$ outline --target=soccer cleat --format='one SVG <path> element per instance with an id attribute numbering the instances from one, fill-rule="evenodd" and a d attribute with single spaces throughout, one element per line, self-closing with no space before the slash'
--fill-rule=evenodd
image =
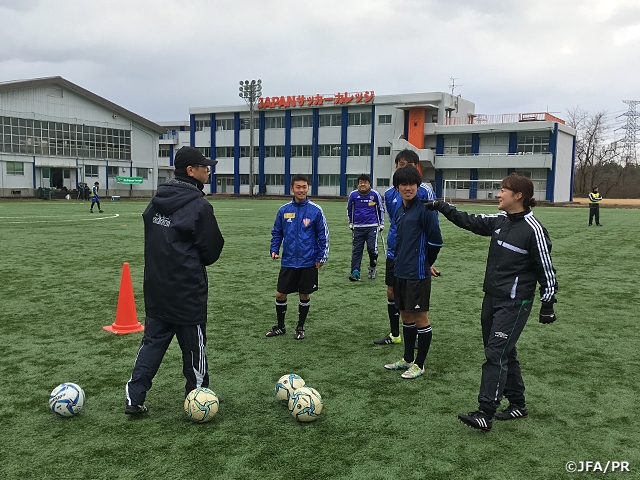
<path id="1" fill-rule="evenodd" d="M 409 363 L 404 360 L 404 358 L 402 358 L 398 361 L 390 364 L 386 364 L 385 363 L 384 368 L 388 370 L 406 370 L 410 368 L 413 364 L 414 363 Z"/>
<path id="2" fill-rule="evenodd" d="M 354 269 L 349 277 L 349 280 L 352 281 L 359 281 L 360 279 L 360 274 L 359 270 L 355 269 Z"/>
<path id="3" fill-rule="evenodd" d="M 374 339 L 374 344 L 379 345 L 400 344 L 402 343 L 402 339 L 400 335 L 396 337 L 391 334 L 388 335 L 382 338 L 375 340 Z"/>
<path id="4" fill-rule="evenodd" d="M 405 379 L 414 379 L 424 374 L 424 368 L 420 368 L 419 366 L 414 363 L 406 370 L 406 371 L 401 374 L 401 377 Z"/>
<path id="5" fill-rule="evenodd" d="M 90 209 L 90 213 L 93 213 L 93 209 Z"/>
<path id="6" fill-rule="evenodd" d="M 99 213 L 104 213 L 104 211 L 103 210 L 99 210 Z"/>
<path id="7" fill-rule="evenodd" d="M 523 406 L 517 406 L 512 404 L 508 404 L 510 405 L 504 410 L 496 413 L 494 416 L 495 419 L 500 421 L 517 419 L 522 418 L 528 418 L 528 413 L 527 408 Z"/>
<path id="8" fill-rule="evenodd" d="M 472 428 L 478 429 L 484 431 L 490 431 L 492 427 L 492 419 L 490 415 L 480 410 L 479 410 L 466 414 L 459 414 L 458 419 L 463 423 Z"/>
<path id="9" fill-rule="evenodd" d="M 286 333 L 286 328 L 284 327 L 279 327 L 278 325 L 274 325 L 265 335 L 267 337 L 272 337 L 282 335 Z"/>
<path id="10" fill-rule="evenodd" d="M 143 405 L 127 405 L 125 409 L 125 414 L 130 415 L 140 415 L 148 412 L 148 408 L 146 405 L 142 404 Z"/>
<path id="11" fill-rule="evenodd" d="M 376 277 L 377 271 L 376 267 L 369 267 L 368 272 L 368 279 L 375 279 Z"/>
<path id="12" fill-rule="evenodd" d="M 299 340 L 301 340 L 305 338 L 305 335 L 304 330 L 302 327 L 298 326 L 296 329 L 294 336 L 294 339 Z"/>

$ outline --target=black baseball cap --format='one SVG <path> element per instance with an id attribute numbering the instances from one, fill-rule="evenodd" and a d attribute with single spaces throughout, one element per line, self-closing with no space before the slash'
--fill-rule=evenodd
<path id="1" fill-rule="evenodd" d="M 203 165 L 206 166 L 215 166 L 219 161 L 207 158 L 196 148 L 188 146 L 185 146 L 179 149 L 175 157 L 174 166 L 177 169 L 184 169 L 189 166 Z"/>

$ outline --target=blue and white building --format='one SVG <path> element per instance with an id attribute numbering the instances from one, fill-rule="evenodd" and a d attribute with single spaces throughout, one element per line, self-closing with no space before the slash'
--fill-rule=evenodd
<path id="1" fill-rule="evenodd" d="M 355 93 L 340 93 L 332 95 L 302 95 L 261 98 L 254 119 L 254 183 L 261 194 L 288 194 L 290 175 L 297 173 L 307 174 L 311 180 L 311 195 L 346 196 L 354 188 L 357 176 L 362 173 L 370 174 L 374 188 L 383 190 L 390 186 L 396 152 L 407 147 L 419 153 L 424 179 L 432 183 L 439 197 L 475 199 L 493 198 L 497 193 L 499 181 L 510 172 L 517 171 L 530 177 L 534 182 L 536 198 L 553 202 L 572 201 L 575 132 L 560 119 L 547 113 L 538 113 L 489 116 L 475 114 L 475 103 L 443 92 L 375 96 L 373 91 Z M 189 123 L 162 124 L 171 130 L 159 141 L 169 169 L 174 153 L 182 144 L 201 148 L 204 154 L 220 161 L 213 171 L 210 193 L 248 194 L 250 165 L 249 136 L 249 108 L 245 105 L 230 106 L 191 107 Z"/>

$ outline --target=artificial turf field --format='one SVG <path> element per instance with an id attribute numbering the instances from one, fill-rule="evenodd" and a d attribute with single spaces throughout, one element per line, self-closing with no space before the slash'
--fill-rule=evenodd
<path id="1" fill-rule="evenodd" d="M 564 466 L 571 461 L 628 461 L 630 472 L 613 474 L 636 479 L 640 468 L 638 407 L 640 362 L 638 258 L 640 243 L 640 209 L 601 209 L 602 228 L 587 226 L 587 208 L 535 208 L 535 213 L 550 232 L 559 284 L 556 324 L 538 324 L 539 299 L 517 346 L 527 389 L 529 419 L 494 423 L 491 433 L 475 431 L 458 422 L 456 414 L 475 410 L 483 355 L 479 316 L 488 240 L 457 228 L 441 217 L 444 245 L 436 264 L 443 276 L 433 281 L 430 317 L 434 334 L 423 378 L 403 381 L 398 373 L 384 370 L 382 365 L 402 357 L 402 345 L 376 346 L 371 341 L 389 332 L 382 267 L 378 279 L 349 283 L 350 237 L 344 202 L 320 201 L 329 223 L 331 244 L 328 263 L 320 270 L 320 290 L 312 295 L 304 342 L 292 339 L 297 316 L 297 296 L 290 296 L 286 336 L 265 339 L 264 334 L 275 322 L 274 294 L 279 264 L 269 258 L 270 229 L 282 200 L 215 199 L 211 200 L 226 243 L 219 261 L 208 269 L 210 288 L 207 350 L 212 388 L 225 399 L 214 421 L 201 425 L 188 422 L 182 410 L 184 387 L 179 347 L 174 340 L 147 397 L 150 414 L 136 421 L 124 415 L 124 384 L 129 378 L 142 333 L 115 336 L 101 329 L 114 321 L 123 261 L 130 263 L 139 319 L 144 322 L 142 213 L 148 201 L 103 202 L 104 214 L 90 214 L 88 201 L 0 201 L 0 238 L 3 252 L 0 263 L 0 479 L 80 478 L 85 479 L 178 478 L 547 479 L 568 477 Z M 300 424 L 274 398 L 274 383 L 284 373 L 297 373 L 324 396 L 324 411 L 315 423 Z M 88 400 L 80 416 L 68 419 L 57 418 L 48 409 L 49 392 L 64 380 L 80 384 Z M 475 213 L 494 213 L 495 206 L 460 206 Z"/>

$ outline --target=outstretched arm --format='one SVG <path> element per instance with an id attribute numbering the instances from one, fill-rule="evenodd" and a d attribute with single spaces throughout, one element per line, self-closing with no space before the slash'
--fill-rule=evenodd
<path id="1" fill-rule="evenodd" d="M 484 236 L 492 236 L 497 219 L 507 214 L 502 213 L 485 215 L 483 214 L 479 215 L 471 214 L 463 211 L 459 211 L 452 205 L 437 199 L 436 201 L 423 201 L 427 210 L 436 210 L 443 214 L 447 219 L 459 227 L 470 231 L 476 234 Z"/>

